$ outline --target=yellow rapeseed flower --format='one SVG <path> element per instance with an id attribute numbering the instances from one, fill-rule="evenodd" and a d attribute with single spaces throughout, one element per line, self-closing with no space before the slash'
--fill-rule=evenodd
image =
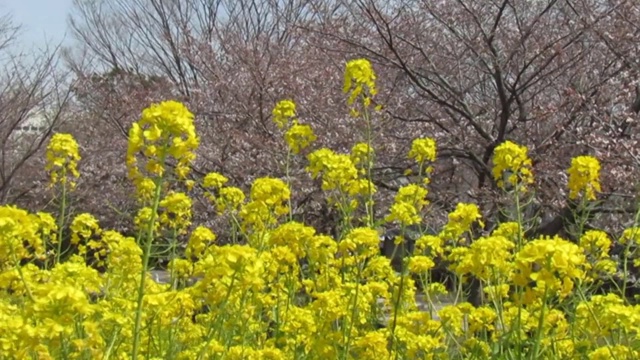
<path id="1" fill-rule="evenodd" d="M 357 143 L 352 147 L 351 154 L 351 159 L 353 163 L 357 166 L 361 166 L 373 162 L 374 150 L 369 144 L 365 143 Z"/>
<path id="2" fill-rule="evenodd" d="M 599 179 L 600 173 L 600 164 L 598 160 L 591 156 L 579 156 L 572 159 L 571 166 L 568 171 L 569 178 L 568 187 L 570 191 L 569 196 L 570 199 L 577 199 L 582 193 L 587 200 L 596 200 L 596 192 L 600 192 L 601 190 Z"/>
<path id="3" fill-rule="evenodd" d="M 625 245 L 626 246 L 627 244 L 634 245 L 636 246 L 640 244 L 640 227 L 631 227 L 624 230 L 618 241 L 621 245 Z"/>
<path id="4" fill-rule="evenodd" d="M 190 197 L 184 193 L 180 192 L 172 192 L 159 202 L 159 208 L 162 210 L 159 218 L 160 224 L 164 225 L 168 228 L 177 230 L 179 234 L 185 233 L 187 228 L 190 226 L 191 222 L 192 213 L 191 209 L 192 205 L 192 201 Z"/>
<path id="5" fill-rule="evenodd" d="M 408 203 L 402 202 L 396 202 L 391 206 L 389 215 L 385 216 L 385 221 L 390 222 L 398 222 L 398 223 L 406 226 L 413 225 L 417 224 L 421 222 L 421 217 L 416 207 Z"/>
<path id="6" fill-rule="evenodd" d="M 608 235 L 604 232 L 599 230 L 588 230 L 580 237 L 579 244 L 585 251 L 585 252 L 594 256 L 597 258 L 604 258 L 609 256 L 609 253 L 612 242 Z"/>
<path id="7" fill-rule="evenodd" d="M 106 254 L 105 244 L 101 243 L 98 239 L 102 231 L 100 228 L 98 221 L 94 216 L 88 213 L 82 213 L 75 217 L 70 226 L 72 232 L 71 237 L 71 242 L 78 247 L 80 255 L 84 255 L 87 254 L 88 250 L 93 250 L 97 260 L 102 261 L 104 256 L 101 256 Z"/>
<path id="8" fill-rule="evenodd" d="M 465 233 L 471 230 L 473 224 L 477 222 L 480 226 L 484 226 L 481 213 L 477 205 L 472 204 L 458 203 L 455 210 L 448 215 L 448 223 L 447 223 L 439 236 L 447 240 L 457 240 Z"/>
<path id="9" fill-rule="evenodd" d="M 411 149 L 408 154 L 408 158 L 415 160 L 418 164 L 422 164 L 426 162 L 434 162 L 436 159 L 437 152 L 435 139 L 430 138 L 418 138 L 413 140 L 412 144 Z"/>
<path id="10" fill-rule="evenodd" d="M 282 100 L 277 103 L 272 112 L 273 120 L 276 125 L 281 129 L 285 128 L 296 115 L 296 104 L 291 100 Z"/>
<path id="11" fill-rule="evenodd" d="M 358 178 L 358 171 L 349 155 L 337 154 L 329 149 L 324 148 L 315 151 L 308 155 L 309 164 L 306 169 L 310 172 L 312 177 L 315 178 L 322 174 L 322 188 L 324 191 L 339 190 L 345 191 L 350 187 L 350 183 Z"/>
<path id="12" fill-rule="evenodd" d="M 356 228 L 350 231 L 338 244 L 338 248 L 346 255 L 361 255 L 366 257 L 379 254 L 379 246 L 380 238 L 378 233 L 375 229 L 360 227 L 362 228 Z"/>
<path id="13" fill-rule="evenodd" d="M 275 246 L 281 245 L 289 247 L 295 256 L 302 259 L 306 254 L 306 250 L 313 246 L 313 242 L 315 233 L 315 229 L 298 222 L 291 221 L 281 225 L 272 231 L 269 241 L 270 245 Z"/>
<path id="14" fill-rule="evenodd" d="M 58 183 L 64 184 L 68 182 L 68 177 L 77 179 L 80 175 L 77 169 L 77 164 L 80 159 L 78 149 L 78 145 L 72 135 L 59 133 L 53 135 L 46 150 L 46 157 L 47 161 L 45 167 L 46 171 L 50 172 L 51 185 Z M 70 182 L 71 187 L 75 186 L 75 182 Z"/>
<path id="15" fill-rule="evenodd" d="M 415 251 L 418 253 L 422 253 L 430 255 L 434 257 L 444 254 L 443 241 L 441 237 L 433 235 L 424 235 L 416 240 L 415 247 Z"/>
<path id="16" fill-rule="evenodd" d="M 217 210 L 220 215 L 226 211 L 234 212 L 238 210 L 243 203 L 245 199 L 245 195 L 243 191 L 236 187 L 222 187 L 219 192 L 219 196 L 216 200 Z"/>
<path id="17" fill-rule="evenodd" d="M 607 360 L 611 359 L 624 360 L 628 360 L 637 359 L 640 355 L 640 351 L 634 349 L 630 347 L 622 345 L 616 345 L 612 346 L 603 346 L 596 349 L 588 354 L 588 360 Z"/>
<path id="18" fill-rule="evenodd" d="M 359 96 L 363 95 L 364 106 L 368 106 L 371 101 L 371 97 L 376 95 L 377 92 L 375 83 L 376 77 L 375 73 L 371 64 L 367 59 L 358 59 L 347 62 L 344 77 L 343 93 L 350 93 L 348 100 L 348 104 L 352 105 Z"/>
<path id="19" fill-rule="evenodd" d="M 290 196 L 290 191 L 288 185 L 283 181 L 279 179 L 267 177 L 256 179 L 252 185 L 250 195 L 251 201 L 262 202 L 270 206 L 278 206 L 287 201 Z"/>
<path id="20" fill-rule="evenodd" d="M 507 184 L 514 186 L 520 186 L 520 190 L 526 190 L 526 186 L 533 183 L 534 179 L 531 170 L 532 163 L 527 154 L 528 151 L 526 146 L 521 146 L 510 141 L 506 141 L 495 148 L 494 153 L 494 166 L 492 172 L 495 180 L 499 188 L 506 189 L 504 177 L 506 171 L 507 179 Z"/>
<path id="21" fill-rule="evenodd" d="M 421 275 L 426 273 L 433 268 L 435 264 L 432 258 L 427 256 L 421 255 L 415 255 L 409 258 L 408 267 L 408 271 L 411 273 Z"/>
<path id="22" fill-rule="evenodd" d="M 158 104 L 154 104 L 143 110 L 140 120 L 132 125 L 129 132 L 129 142 L 126 161 L 130 177 L 138 188 L 138 192 L 147 193 L 146 189 L 139 188 L 145 183 L 140 179 L 164 177 L 166 162 L 171 156 L 176 161 L 174 173 L 178 180 L 185 181 L 190 170 L 190 165 L 195 158 L 195 151 L 200 143 L 196 133 L 193 114 L 182 103 L 175 101 L 165 101 Z M 147 157 L 143 172 L 137 163 L 138 154 Z M 147 200 L 146 194 L 141 200 Z"/>
<path id="23" fill-rule="evenodd" d="M 471 274 L 480 279 L 494 284 L 507 281 L 513 268 L 512 259 L 513 255 L 511 250 L 516 246 L 513 242 L 502 236 L 491 236 L 489 237 L 483 237 L 473 241 L 468 250 L 461 254 L 462 256 L 452 260 L 451 269 L 460 275 L 464 275 Z"/>
<path id="24" fill-rule="evenodd" d="M 492 232 L 492 236 L 501 236 L 505 237 L 514 243 L 518 243 L 525 235 L 523 230 L 521 226 L 516 222 L 503 222 L 498 225 Z"/>
<path id="25" fill-rule="evenodd" d="M 357 359 L 368 360 L 386 359 L 390 357 L 388 346 L 390 334 L 388 330 L 385 329 L 379 330 L 368 332 L 357 338 L 354 344 L 355 350 L 358 355 Z"/>
<path id="26" fill-rule="evenodd" d="M 375 194 L 377 191 L 375 184 L 368 179 L 364 179 L 360 178 L 361 179 L 356 179 L 348 183 L 348 188 L 347 192 L 350 196 L 354 197 L 359 196 L 366 196 L 370 194 Z"/>
<path id="27" fill-rule="evenodd" d="M 38 212 L 35 216 L 39 225 L 39 235 L 42 241 L 47 241 L 52 244 L 56 244 L 58 241 L 57 235 L 58 227 L 56 221 L 51 214 L 43 212 Z"/>
<path id="28" fill-rule="evenodd" d="M 476 308 L 472 309 L 469 315 L 469 332 L 476 333 L 482 331 L 494 331 L 495 327 L 494 325 L 497 318 L 496 310 L 490 307 L 486 306 Z"/>
<path id="29" fill-rule="evenodd" d="M 465 358 L 472 358 L 476 357 L 488 359 L 490 358 L 491 350 L 491 346 L 485 341 L 479 339 L 475 337 L 471 337 L 464 341 L 463 346 L 463 355 L 465 355 Z"/>
<path id="30" fill-rule="evenodd" d="M 294 121 L 293 125 L 286 131 L 285 136 L 285 140 L 287 144 L 291 150 L 293 154 L 298 154 L 302 150 L 306 148 L 317 139 L 316 138 L 310 125 L 300 124 Z"/>
<path id="31" fill-rule="evenodd" d="M 216 235 L 212 231 L 206 227 L 202 226 L 198 226 L 191 234 L 185 251 L 185 254 L 188 259 L 197 258 L 201 257 L 204 253 L 207 247 L 216 239 Z"/>
<path id="32" fill-rule="evenodd" d="M 256 179 L 252 185 L 250 193 L 250 201 L 242 206 L 239 216 L 244 220 L 242 225 L 246 228 L 251 227 L 257 230 L 263 230 L 269 226 L 274 225 L 279 217 L 289 213 L 289 208 L 288 201 L 291 195 L 288 185 L 283 180 L 267 177 Z"/>
<path id="33" fill-rule="evenodd" d="M 590 340 L 595 341 L 621 336 L 628 339 L 635 338 L 640 330 L 639 324 L 640 320 L 640 314 L 638 305 L 627 305 L 625 300 L 615 293 L 610 293 L 603 295 L 593 295 L 589 300 L 579 302 L 575 310 L 575 327 L 580 329 Z M 595 350 L 600 356 L 594 358 L 601 359 L 609 359 L 614 357 L 603 356 L 609 352 L 605 350 Z M 620 359 L 636 359 L 638 355 L 632 356 L 626 355 L 618 354 Z M 616 349 L 609 349 L 613 351 L 613 355 L 616 355 Z"/>
<path id="34" fill-rule="evenodd" d="M 582 248 L 572 242 L 556 237 L 552 238 L 542 237 L 525 244 L 515 257 L 515 264 L 516 272 L 513 279 L 516 285 L 528 286 L 532 279 L 536 284 L 534 290 L 538 296 L 549 290 L 549 295 L 557 295 L 564 299 L 570 294 L 576 281 L 585 280 L 585 272 L 587 267 L 586 258 Z"/>
<path id="35" fill-rule="evenodd" d="M 602 274 L 611 275 L 616 272 L 616 264 L 610 257 L 610 249 L 613 242 L 605 232 L 598 230 L 588 230 L 580 237 L 579 244 L 593 267 L 589 270 L 589 281 L 602 275 Z"/>
<path id="36" fill-rule="evenodd" d="M 394 203 L 391 207 L 390 214 L 384 219 L 388 222 L 396 221 L 405 226 L 417 224 L 421 222 L 421 211 L 428 203 L 426 197 L 428 192 L 426 188 L 416 184 L 410 184 L 401 187 L 395 197 Z"/>
<path id="37" fill-rule="evenodd" d="M 86 241 L 93 236 L 100 234 L 100 228 L 97 219 L 92 215 L 88 213 L 84 213 L 76 216 L 72 222 L 70 228 L 72 232 L 71 242 L 76 245 L 83 241 Z"/>
<path id="38" fill-rule="evenodd" d="M 134 221 L 135 229 L 140 232 L 142 231 L 146 231 L 154 214 L 153 215 L 153 210 L 149 207 L 144 207 L 139 209 L 137 213 L 134 217 Z M 154 231 L 157 231 L 159 229 L 159 225 L 157 217 L 154 226 Z"/>
<path id="39" fill-rule="evenodd" d="M 15 265 L 21 260 L 37 255 L 39 256 L 44 254 L 44 245 L 39 233 L 41 226 L 40 219 L 24 210 L 11 205 L 6 206 L 0 206 L 0 270 L 2 270 L 7 266 Z"/>
<path id="40" fill-rule="evenodd" d="M 228 182 L 228 178 L 223 175 L 216 172 L 212 172 L 205 175 L 205 176 L 203 180 L 203 186 L 206 188 L 220 188 L 225 184 Z"/>

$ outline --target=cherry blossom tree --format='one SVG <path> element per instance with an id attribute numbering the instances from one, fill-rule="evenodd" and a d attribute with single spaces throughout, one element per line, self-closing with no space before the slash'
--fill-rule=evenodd
<path id="1" fill-rule="evenodd" d="M 639 4 L 630 0 L 563 0 L 439 1 L 195 0 L 179 1 L 157 0 L 76 0 L 70 24 L 77 41 L 76 50 L 89 62 L 69 61 L 78 76 L 78 105 L 94 130 L 100 121 L 105 131 L 124 142 L 127 128 L 142 108 L 152 101 L 173 97 L 187 103 L 197 116 L 197 126 L 203 140 L 194 174 L 222 171 L 237 185 L 246 186 L 253 178 L 264 175 L 282 176 L 285 150 L 280 132 L 271 122 L 271 109 L 278 100 L 291 97 L 297 104 L 301 121 L 311 124 L 318 135 L 318 145 L 344 152 L 361 136 L 358 120 L 349 117 L 341 87 L 345 60 L 363 56 L 373 60 L 381 91 L 375 101 L 384 106 L 384 114 L 374 119 L 378 165 L 373 172 L 382 205 L 407 178 L 404 172 L 412 166 L 406 156 L 411 140 L 418 136 L 437 139 L 439 155 L 430 191 L 434 223 L 461 201 L 479 203 L 490 223 L 497 220 L 504 198 L 491 175 L 493 149 L 507 139 L 528 146 L 533 161 L 537 187 L 529 209 L 533 234 L 553 234 L 572 224 L 572 205 L 566 201 L 566 171 L 573 156 L 589 153 L 602 161 L 603 194 L 595 211 L 599 220 L 623 225 L 634 205 L 635 180 L 638 174 L 637 112 L 640 102 L 637 90 L 638 64 L 637 43 Z M 299 211 L 312 218 L 319 208 L 310 205 L 320 198 L 316 189 L 303 173 L 304 157 L 299 157 L 294 170 L 296 204 L 309 207 Z"/>
<path id="2" fill-rule="evenodd" d="M 15 24 L 9 14 L 0 18 L 0 65 L 2 69 L 0 77 L 0 203 L 14 203 L 24 201 L 26 197 L 32 201 L 38 199 L 31 192 L 44 187 L 45 174 L 41 174 L 43 163 L 43 148 L 49 136 L 63 122 L 70 95 L 70 79 L 67 72 L 60 65 L 57 47 L 31 52 L 27 52 L 18 48 L 20 26 Z"/>
<path id="3" fill-rule="evenodd" d="M 505 140 L 511 140 L 528 146 L 535 165 L 537 181 L 536 201 L 543 220 L 532 233 L 556 233 L 572 221 L 566 200 L 566 171 L 573 156 L 587 154 L 597 156 L 603 164 L 604 203 L 595 210 L 603 215 L 624 213 L 633 208 L 634 179 L 638 174 L 637 110 L 635 88 L 637 81 L 637 46 L 631 39 L 637 30 L 638 3 L 633 1 L 528 1 L 508 0 L 484 2 L 478 1 L 405 1 L 389 2 L 362 0 L 341 2 L 342 18 L 315 27 L 315 31 L 352 47 L 401 79 L 398 90 L 404 95 L 393 98 L 396 102 L 388 104 L 388 114 L 410 134 L 421 133 L 437 138 L 440 149 L 440 164 L 446 167 L 434 179 L 434 190 L 453 204 L 459 201 L 475 201 L 488 211 L 497 207 L 500 197 L 491 176 L 491 160 L 494 148 Z"/>

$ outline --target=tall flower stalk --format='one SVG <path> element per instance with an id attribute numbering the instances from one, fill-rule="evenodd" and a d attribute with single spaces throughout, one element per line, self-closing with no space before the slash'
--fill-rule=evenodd
<path id="1" fill-rule="evenodd" d="M 63 234 L 66 219 L 67 203 L 69 191 L 73 190 L 80 175 L 77 169 L 78 161 L 81 159 L 78 150 L 78 145 L 72 135 L 59 133 L 53 136 L 46 150 L 46 157 L 47 161 L 44 169 L 50 173 L 50 186 L 55 188 L 59 186 L 60 202 L 60 206 L 58 220 L 57 250 L 55 254 L 54 264 L 59 263 L 62 255 L 62 250 Z"/>
<path id="2" fill-rule="evenodd" d="M 372 169 L 374 161 L 373 143 L 374 137 L 373 125 L 371 115 L 371 107 L 373 103 L 373 99 L 377 93 L 376 82 L 376 75 L 370 62 L 366 59 L 357 59 L 347 62 L 344 76 L 343 93 L 348 94 L 347 103 L 350 108 L 350 112 L 353 117 L 361 117 L 364 122 L 364 143 L 367 147 L 367 151 L 361 153 L 362 156 L 359 163 L 363 166 L 363 172 L 367 181 L 365 206 L 366 214 L 366 222 L 369 227 L 374 227 L 375 216 L 373 195 L 375 191 L 372 180 Z M 377 111 L 381 108 L 376 107 Z"/>
<path id="3" fill-rule="evenodd" d="M 296 105 L 294 101 L 290 100 L 282 100 L 277 103 L 272 112 L 272 119 L 279 129 L 284 130 L 284 138 L 288 148 L 285 163 L 285 176 L 288 187 L 291 187 L 291 179 L 290 174 L 292 157 L 299 154 L 303 150 L 312 144 L 317 139 L 310 125 L 300 123 L 296 116 Z M 289 221 L 293 221 L 293 207 L 289 198 Z"/>
<path id="4" fill-rule="evenodd" d="M 532 162 L 528 155 L 528 150 L 526 146 L 519 145 L 510 141 L 506 141 L 495 148 L 493 161 L 494 165 L 492 173 L 498 187 L 505 191 L 510 192 L 514 198 L 516 209 L 515 209 L 518 227 L 516 249 L 520 250 L 523 245 L 523 237 L 522 196 L 529 190 L 528 186 L 534 182 L 532 167 Z"/>
<path id="5" fill-rule="evenodd" d="M 143 110 L 141 119 L 132 125 L 129 134 L 129 143 L 126 160 L 130 178 L 136 186 L 138 197 L 141 203 L 151 209 L 146 227 L 139 237 L 143 251 L 142 267 L 140 277 L 140 281 L 137 293 L 132 358 L 136 360 L 139 351 L 145 286 L 154 239 L 159 207 L 170 175 L 166 170 L 167 162 L 171 159 L 176 161 L 173 176 L 175 180 L 186 182 L 191 163 L 195 158 L 195 151 L 199 144 L 193 121 L 193 114 L 181 103 L 174 101 L 167 101 L 158 104 L 154 104 Z"/>
<path id="6" fill-rule="evenodd" d="M 510 141 L 506 141 L 494 148 L 493 168 L 492 173 L 498 187 L 505 191 L 511 192 L 514 198 L 515 204 L 515 212 L 517 228 L 516 233 L 516 238 L 515 249 L 518 253 L 524 246 L 523 230 L 524 224 L 522 206 L 522 196 L 529 190 L 528 186 L 534 182 L 532 167 L 532 162 L 528 155 L 528 150 L 526 146 L 522 146 Z M 518 334 L 523 327 L 523 318 L 522 307 L 518 307 L 515 323 L 516 334 Z M 516 284 L 515 292 L 518 299 L 522 299 L 524 292 L 524 287 L 520 285 Z M 521 352 L 522 341 L 519 337 L 515 340 L 517 351 Z M 542 304 L 546 304 L 546 298 L 542 300 Z M 544 296 L 548 295 L 545 291 Z"/>
<path id="7" fill-rule="evenodd" d="M 574 211 L 574 216 L 577 227 L 575 230 L 577 237 L 584 232 L 586 224 L 590 217 L 590 205 L 597 200 L 597 195 L 601 190 L 599 179 L 601 166 L 598 160 L 591 156 L 578 156 L 572 159 L 571 165 L 567 172 L 569 177 L 568 183 L 569 195 L 569 200 L 578 203 Z"/>

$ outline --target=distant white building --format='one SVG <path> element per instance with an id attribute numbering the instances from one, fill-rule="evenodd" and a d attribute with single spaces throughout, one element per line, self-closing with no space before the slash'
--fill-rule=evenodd
<path id="1" fill-rule="evenodd" d="M 44 111 L 39 111 L 35 113 L 28 116 L 20 127 L 21 131 L 31 131 L 46 130 L 49 125 L 49 120 Z"/>
<path id="2" fill-rule="evenodd" d="M 47 114 L 43 111 L 32 112 L 34 113 L 28 115 L 13 131 L 14 135 L 28 134 L 37 135 L 41 134 L 47 131 L 49 127 L 50 123 L 50 119 L 45 115 Z"/>

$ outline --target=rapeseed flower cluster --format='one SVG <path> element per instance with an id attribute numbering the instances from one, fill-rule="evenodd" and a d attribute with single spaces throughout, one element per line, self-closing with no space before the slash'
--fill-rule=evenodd
<path id="1" fill-rule="evenodd" d="M 448 222 L 444 227 L 440 235 L 444 239 L 456 241 L 460 240 L 463 235 L 472 231 L 472 227 L 475 223 L 483 227 L 482 216 L 477 205 L 472 204 L 458 203 L 455 210 L 448 215 Z"/>
<path id="2" fill-rule="evenodd" d="M 437 148 L 435 140 L 430 138 L 415 138 L 412 143 L 411 148 L 408 154 L 408 158 L 415 161 L 418 166 L 418 171 L 417 175 L 423 177 L 422 183 L 425 185 L 429 185 L 430 181 L 429 175 L 433 172 L 433 166 L 428 164 L 436 161 L 437 153 Z M 407 169 L 404 175 L 409 175 L 413 173 L 413 169 Z"/>
<path id="3" fill-rule="evenodd" d="M 524 146 L 519 145 L 510 141 L 506 141 L 495 148 L 493 161 L 494 165 L 492 172 L 498 187 L 505 189 L 507 185 L 513 186 L 517 186 L 524 191 L 528 185 L 534 182 L 533 174 L 531 169 L 532 163 L 527 154 L 529 150 Z"/>
<path id="4" fill-rule="evenodd" d="M 296 120 L 287 131 L 285 134 L 285 140 L 287 144 L 291 150 L 293 154 L 299 154 L 301 150 L 305 149 L 315 141 L 316 138 L 310 125 L 304 124 L 299 124 Z"/>
<path id="5" fill-rule="evenodd" d="M 558 237 L 553 238 L 542 238 L 533 240 L 525 244 L 521 251 L 516 254 L 515 260 L 516 274 L 514 278 L 514 284 L 521 286 L 528 286 L 532 280 L 536 284 L 531 288 L 536 294 L 535 298 L 544 298 L 543 294 L 551 294 L 564 299 L 571 294 L 576 283 L 585 279 L 588 264 L 583 250 L 578 245 Z"/>
<path id="6" fill-rule="evenodd" d="M 588 230 L 580 237 L 579 242 L 580 247 L 584 250 L 585 255 L 590 265 L 588 280 L 594 281 L 604 276 L 610 276 L 614 274 L 616 270 L 616 263 L 611 259 L 610 252 L 613 242 L 607 233 L 599 230 Z M 622 238 L 618 241 L 622 243 Z"/>
<path id="7" fill-rule="evenodd" d="M 309 163 L 307 170 L 314 179 L 322 175 L 322 190 L 329 191 L 335 190 L 346 193 L 351 186 L 358 178 L 358 171 L 354 163 L 351 159 L 349 155 L 343 154 L 338 154 L 329 149 L 318 149 L 307 156 Z"/>
<path id="8" fill-rule="evenodd" d="M 491 236 L 477 239 L 468 247 L 458 248 L 464 251 L 453 251 L 450 257 L 452 261 L 451 269 L 462 276 L 471 275 L 494 286 L 507 283 L 512 274 L 514 265 L 513 260 L 513 251 L 515 244 L 507 238 L 500 236 Z"/>
<path id="9" fill-rule="evenodd" d="M 282 216 L 289 213 L 289 201 L 291 194 L 288 186 L 284 181 L 274 178 L 258 178 L 252 185 L 250 193 L 250 201 L 242 205 L 238 215 L 243 219 L 243 224 L 246 231 L 250 230 L 259 233 L 268 228 L 273 227 Z"/>
<path id="10" fill-rule="evenodd" d="M 354 164 L 358 167 L 360 167 L 360 173 L 364 175 L 368 165 L 374 163 L 374 149 L 367 143 L 363 143 L 361 142 L 354 145 L 351 150 L 351 159 Z"/>
<path id="11" fill-rule="evenodd" d="M 570 191 L 569 194 L 569 198 L 573 200 L 582 195 L 588 200 L 596 200 L 596 193 L 601 191 L 599 180 L 600 166 L 599 161 L 595 158 L 591 156 L 579 156 L 572 159 L 571 166 L 568 171 L 569 179 L 568 187 Z"/>
<path id="12" fill-rule="evenodd" d="M 228 178 L 221 174 L 214 172 L 206 174 L 202 184 L 206 191 L 204 195 L 208 198 L 211 203 L 215 205 L 218 213 L 220 215 L 226 212 L 236 213 L 244 202 L 245 198 L 244 192 L 239 188 L 232 186 L 224 186 L 228 182 Z"/>
<path id="13" fill-rule="evenodd" d="M 203 187 L 207 188 L 218 189 L 222 187 L 228 182 L 228 178 L 223 175 L 219 173 L 213 172 L 206 174 L 203 180 Z"/>
<path id="14" fill-rule="evenodd" d="M 272 112 L 273 121 L 279 127 L 277 128 L 283 129 L 288 126 L 293 119 L 296 115 L 296 104 L 291 100 L 282 100 L 276 104 Z"/>
<path id="15" fill-rule="evenodd" d="M 373 203 L 372 199 L 377 190 L 367 172 L 368 165 L 362 162 L 370 162 L 373 155 L 368 146 L 363 143 L 354 147 L 352 154 L 339 154 L 329 149 L 324 148 L 313 151 L 307 156 L 308 164 L 306 168 L 313 179 L 321 178 L 321 189 L 327 193 L 327 199 L 329 203 L 337 207 L 344 215 L 347 222 L 352 221 L 352 215 L 363 201 L 370 211 Z M 372 218 L 369 212 L 367 216 L 370 223 Z"/>
<path id="16" fill-rule="evenodd" d="M 421 222 L 422 220 L 421 212 L 428 203 L 426 197 L 428 192 L 427 189 L 420 185 L 414 184 L 410 184 L 404 186 L 399 189 L 396 195 L 394 204 L 391 206 L 389 215 L 384 219 L 389 222 L 397 222 L 403 226 L 415 225 Z"/>
<path id="17" fill-rule="evenodd" d="M 619 240 L 620 244 L 625 245 L 634 245 L 636 246 L 640 244 L 640 227 L 636 226 L 632 227 L 631 227 L 624 230 Z"/>
<path id="18" fill-rule="evenodd" d="M 160 212 L 159 221 L 165 228 L 173 230 L 179 235 L 186 234 L 187 230 L 191 223 L 192 211 L 191 213 L 192 202 L 191 198 L 186 194 L 181 192 L 170 192 L 158 203 Z"/>
<path id="19" fill-rule="evenodd" d="M 71 243 L 77 247 L 79 255 L 84 256 L 89 263 L 93 262 L 97 265 L 104 265 L 104 261 L 106 257 L 108 249 L 105 244 L 101 241 L 100 236 L 102 232 L 98 221 L 92 214 L 84 213 L 76 216 L 71 223 L 70 227 L 71 233 Z"/>
<path id="20" fill-rule="evenodd" d="M 317 139 L 310 125 L 302 124 L 295 118 L 296 114 L 296 104 L 291 100 L 282 100 L 276 104 L 272 112 L 273 120 L 279 129 L 285 130 L 284 139 L 292 154 L 298 154 L 313 143 Z"/>
<path id="21" fill-rule="evenodd" d="M 187 259 L 195 259 L 199 258 L 203 255 L 205 251 L 213 242 L 216 238 L 216 236 L 211 230 L 203 226 L 199 226 L 194 229 L 190 236 L 187 246 L 185 250 L 185 255 Z"/>
<path id="22" fill-rule="evenodd" d="M 178 181 L 186 181 L 192 162 L 195 158 L 195 151 L 199 144 L 199 139 L 196 134 L 192 113 L 181 103 L 174 101 L 166 101 L 158 104 L 154 104 L 144 110 L 139 121 L 134 123 L 129 132 L 129 140 L 126 160 L 130 178 L 137 187 L 140 199 L 144 202 L 150 202 L 153 198 L 158 185 L 158 180 L 164 176 L 169 159 L 175 159 L 174 175 Z M 138 164 L 138 156 L 143 157 L 145 165 L 142 169 Z"/>
<path id="23" fill-rule="evenodd" d="M 45 256 L 45 245 L 47 241 L 51 242 L 56 240 L 56 226 L 49 214 L 31 214 L 22 209 L 10 205 L 0 207 L 0 270 L 19 264 L 22 260 L 38 258 Z"/>
<path id="24" fill-rule="evenodd" d="M 50 182 L 52 186 L 59 183 L 64 185 L 68 183 L 72 189 L 75 185 L 74 179 L 78 179 L 80 175 L 77 169 L 78 161 L 81 159 L 78 151 L 78 145 L 74 138 L 69 134 L 63 134 L 59 133 L 53 135 L 46 149 L 46 161 L 45 170 L 50 173 Z"/>
<path id="25" fill-rule="evenodd" d="M 371 63 L 365 59 L 350 60 L 346 65 L 346 68 L 344 76 L 343 92 L 349 94 L 348 100 L 348 104 L 352 105 L 358 97 L 363 96 L 363 105 L 367 108 L 371 103 L 371 98 L 377 94 L 376 83 L 375 85 L 376 76 Z"/>
<path id="26" fill-rule="evenodd" d="M 417 163 L 421 164 L 427 162 L 432 162 L 436 160 L 436 144 L 434 139 L 428 138 L 419 138 L 413 140 L 412 144 L 411 149 L 408 155 L 410 159 L 414 159 Z"/>
<path id="27" fill-rule="evenodd" d="M 616 270 L 610 250 L 615 240 L 627 248 L 621 257 L 632 261 L 640 238 L 639 224 L 632 225 L 616 240 L 600 230 L 588 230 L 574 242 L 558 237 L 527 238 L 520 221 L 503 222 L 486 234 L 480 207 L 460 202 L 439 232 L 420 233 L 413 250 L 406 252 L 399 272 L 380 251 L 380 232 L 369 223 L 353 226 L 347 221 L 340 237 L 322 234 L 304 223 L 284 216 L 290 212 L 291 189 L 285 181 L 269 177 L 255 179 L 247 195 L 220 173 L 207 173 L 201 184 L 218 214 L 232 218 L 238 241 L 228 244 L 217 239 L 216 230 L 194 223 L 192 200 L 187 194 L 173 190 L 172 182 L 184 180 L 179 173 L 168 177 L 164 161 L 169 155 L 186 166 L 197 143 L 189 111 L 176 103 L 164 103 L 145 110 L 142 121 L 133 127 L 128 160 L 133 179 L 149 198 L 135 216 L 136 238 L 102 227 L 92 214 L 80 213 L 68 224 L 71 252 L 50 265 L 49 244 L 60 243 L 58 225 L 50 213 L 32 213 L 14 206 L 0 206 L 0 358 L 50 359 L 143 358 L 158 359 L 482 359 L 518 357 L 552 359 L 637 359 L 640 355 L 640 307 L 622 293 L 596 287 Z M 308 155 L 308 170 L 314 178 L 322 177 L 322 188 L 343 203 L 371 193 L 372 185 L 360 170 L 373 158 L 373 148 L 358 143 L 348 155 L 321 148 Z M 426 229 L 427 190 L 424 183 L 402 186 L 384 220 Z M 506 179 L 513 185 L 528 185 L 526 151 L 514 144 L 496 151 L 496 174 L 506 170 L 518 176 Z M 365 62 L 356 62 L 349 68 L 351 83 L 371 91 L 374 79 Z M 418 141 L 409 156 L 419 163 L 435 161 L 435 142 Z M 479 283 L 487 301 L 474 305 L 465 301 L 463 288 L 472 277 Z M 293 102 L 277 106 L 274 114 L 285 126 L 296 116 Z M 168 236 L 185 240 L 185 244 L 174 242 L 169 253 L 151 253 L 155 241 Z M 454 278 L 452 288 L 431 280 L 434 269 L 446 267 Z M 437 305 L 437 296 L 450 290 L 458 300 L 446 306 Z M 137 156 L 145 155 L 153 165 L 138 170 Z M 166 261 L 168 272 L 152 268 Z M 154 281 L 160 273 L 167 279 Z"/>
<path id="28" fill-rule="evenodd" d="M 235 213 L 243 203 L 245 199 L 245 195 L 240 188 L 230 186 L 228 187 L 224 187 L 220 189 L 219 196 L 217 200 L 217 204 L 218 214 L 223 214 L 221 213 L 228 212 Z"/>

